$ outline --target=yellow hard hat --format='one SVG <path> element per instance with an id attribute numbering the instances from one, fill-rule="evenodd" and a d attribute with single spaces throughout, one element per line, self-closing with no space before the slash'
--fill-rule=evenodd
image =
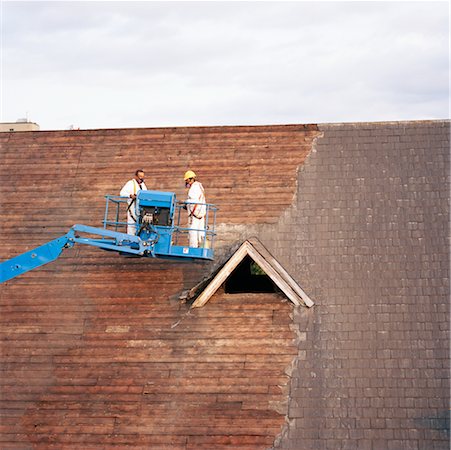
<path id="1" fill-rule="evenodd" d="M 184 179 L 185 181 L 191 178 L 196 178 L 196 175 L 193 171 L 189 170 L 184 174 Z"/>

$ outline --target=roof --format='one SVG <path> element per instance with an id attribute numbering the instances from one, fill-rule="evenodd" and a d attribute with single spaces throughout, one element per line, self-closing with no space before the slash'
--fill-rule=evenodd
<path id="1" fill-rule="evenodd" d="M 103 216 L 103 194 L 117 192 L 139 166 L 147 170 L 149 188 L 176 192 L 179 198 L 184 196 L 182 175 L 188 167 L 195 170 L 206 189 L 207 200 L 220 206 L 216 262 L 187 263 L 128 258 L 82 246 L 66 251 L 61 259 L 0 286 L 0 377 L 1 441 L 3 447 L 81 448 L 85 450 L 115 446 L 175 450 L 287 448 L 449 448 L 449 154 L 450 121 L 418 122 L 238 127 L 173 128 L 22 133 L 0 133 L 0 190 L 2 199 L 0 259 L 4 259 L 63 235 L 74 222 L 97 226 Z M 218 288 L 204 308 L 192 308 L 176 299 L 178 294 L 214 273 L 239 245 L 254 236 L 315 302 L 312 308 L 297 307 L 276 293 L 227 293 Z"/>
<path id="2" fill-rule="evenodd" d="M 276 294 L 219 295 L 208 308 L 192 310 L 171 297 L 196 283 L 212 270 L 210 262 L 178 263 L 161 260 L 129 258 L 83 246 L 67 249 L 59 260 L 3 284 L 0 298 L 1 376 L 2 443 L 6 446 L 78 446 L 84 450 L 101 446 L 118 445 L 157 449 L 270 447 L 284 425 L 290 377 L 288 373 L 296 352 L 296 334 L 291 328 L 291 305 Z M 316 127 L 295 126 L 77 131 L 0 135 L 1 154 L 0 181 L 2 200 L 0 258 L 5 259 L 62 235 L 75 223 L 97 226 L 103 217 L 105 193 L 117 193 L 138 167 L 146 169 L 148 188 L 176 192 L 178 198 L 185 198 L 183 172 L 192 167 L 205 187 L 208 201 L 219 204 L 218 225 L 222 230 L 247 225 L 258 226 L 276 221 L 295 195 L 298 166 L 305 160 L 317 133 Z M 237 239 L 235 232 L 218 236 L 217 251 L 226 254 Z M 269 167 L 275 175 L 272 183 L 264 184 Z M 227 160 L 227 176 L 218 176 Z"/>

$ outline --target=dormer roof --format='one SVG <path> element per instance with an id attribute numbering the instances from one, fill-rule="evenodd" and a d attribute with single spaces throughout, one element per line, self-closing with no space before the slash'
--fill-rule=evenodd
<path id="1" fill-rule="evenodd" d="M 278 287 L 282 292 L 294 305 L 298 306 L 303 305 L 310 308 L 315 304 L 277 260 L 271 254 L 256 237 L 246 240 L 215 275 L 192 304 L 192 308 L 202 307 L 208 302 L 217 290 L 227 279 L 233 272 L 241 261 L 248 255 L 266 274 Z"/>

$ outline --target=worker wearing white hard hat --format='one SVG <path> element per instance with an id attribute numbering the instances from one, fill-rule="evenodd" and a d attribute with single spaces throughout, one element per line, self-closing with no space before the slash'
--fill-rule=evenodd
<path id="1" fill-rule="evenodd" d="M 184 174 L 185 187 L 188 188 L 188 193 L 186 201 L 186 205 L 188 214 L 189 236 L 189 246 L 197 249 L 205 237 L 205 226 L 206 204 L 205 194 L 203 186 L 200 182 L 196 180 L 197 176 L 193 171 L 189 170 Z"/>
<path id="2" fill-rule="evenodd" d="M 141 168 L 135 171 L 135 176 L 124 185 L 120 192 L 120 196 L 128 198 L 127 203 L 128 204 L 127 211 L 127 233 L 134 235 L 136 234 L 136 196 L 139 190 L 147 190 L 147 188 L 144 181 L 145 177 L 145 173 Z"/>

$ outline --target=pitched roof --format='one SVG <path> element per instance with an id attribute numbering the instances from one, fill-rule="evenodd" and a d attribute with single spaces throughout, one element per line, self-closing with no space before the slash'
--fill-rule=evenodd
<path id="1" fill-rule="evenodd" d="M 127 258 L 83 246 L 67 251 L 60 260 L 1 285 L 0 292 L 0 388 L 3 447 L 31 446 L 97 448 L 119 445 L 137 448 L 206 449 L 247 448 L 400 447 L 448 448 L 449 438 L 449 259 L 449 150 L 450 120 L 389 123 L 333 124 L 310 126 L 223 127 L 0 133 L 0 190 L 2 197 L 0 260 L 21 253 L 65 233 L 74 222 L 98 226 L 104 210 L 103 194 L 116 192 L 138 166 L 153 169 L 148 186 L 185 195 L 178 174 L 194 167 L 208 191 L 207 199 L 219 206 L 217 255 L 255 234 L 315 299 L 315 308 L 296 308 L 276 294 L 216 294 L 207 307 L 192 309 L 169 298 L 212 272 L 212 262 L 181 263 L 145 258 Z M 226 163 L 227 177 L 217 176 Z"/>
<path id="2" fill-rule="evenodd" d="M 282 266 L 270 253 L 257 238 L 251 238 L 246 240 L 224 265 L 205 288 L 192 305 L 193 308 L 201 307 L 206 304 L 217 290 L 227 279 L 233 272 L 238 265 L 247 255 L 256 262 L 287 297 L 291 302 L 297 306 L 302 305 L 309 307 L 313 306 L 314 303 Z"/>

